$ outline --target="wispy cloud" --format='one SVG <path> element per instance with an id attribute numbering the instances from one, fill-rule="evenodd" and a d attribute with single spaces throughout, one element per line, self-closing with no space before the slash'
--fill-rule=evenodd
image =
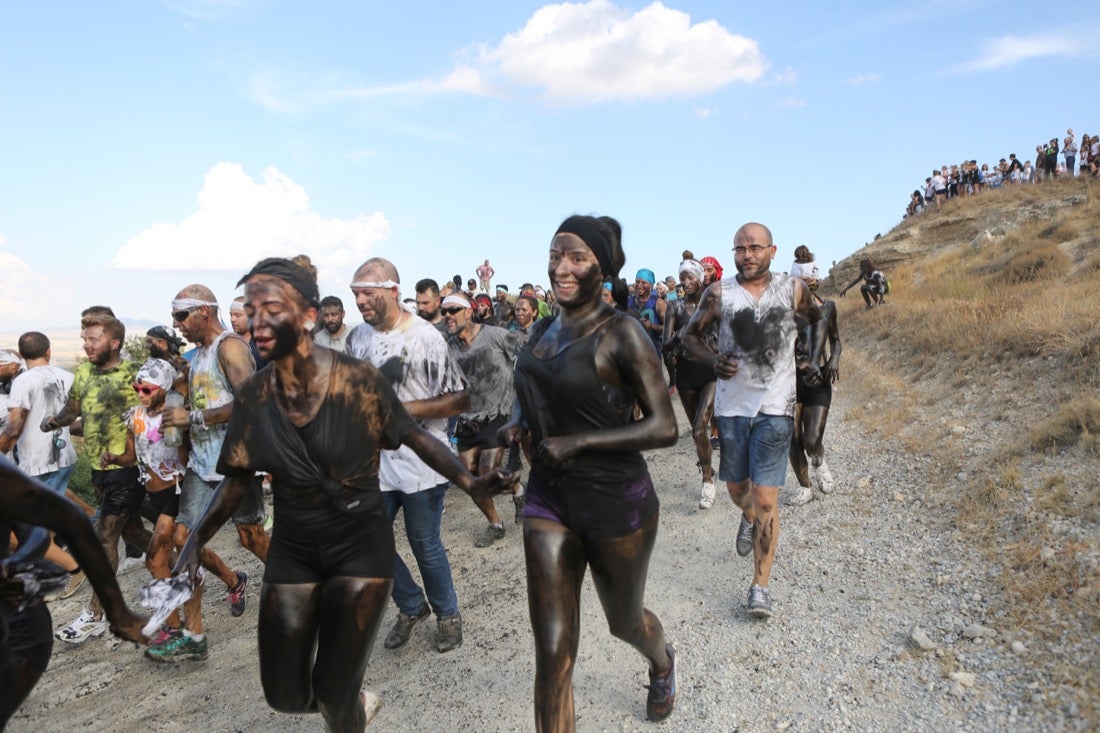
<path id="1" fill-rule="evenodd" d="M 797 83 L 798 75 L 796 71 L 791 66 L 785 69 L 774 73 L 767 79 L 767 84 L 771 86 L 793 86 Z"/>
<path id="2" fill-rule="evenodd" d="M 864 84 L 877 82 L 880 81 L 880 76 L 876 73 L 871 73 L 869 74 L 857 74 L 845 80 L 845 84 L 852 86 L 860 86 Z"/>
<path id="3" fill-rule="evenodd" d="M 775 107 L 780 108 L 802 108 L 807 106 L 807 100 L 802 97 L 789 97 L 775 103 Z"/>
<path id="4" fill-rule="evenodd" d="M 255 0 L 170 0 L 163 3 L 165 7 L 194 21 L 205 22 L 215 21 L 234 16 L 241 10 L 255 4 Z"/>
<path id="5" fill-rule="evenodd" d="M 977 58 L 950 68 L 946 72 L 962 74 L 992 71 L 1008 68 L 1027 61 L 1043 58 L 1060 58 L 1075 59 L 1100 58 L 1100 48 L 1092 40 L 1096 35 L 1078 28 L 1073 30 L 1047 32 L 1028 35 L 1009 35 L 987 40 L 981 44 L 981 52 Z"/>
<path id="6" fill-rule="evenodd" d="M 67 303 L 69 294 L 74 290 L 68 283 L 59 282 L 58 277 L 35 272 L 27 262 L 12 252 L 7 251 L 7 238 L 0 234 L 0 323 L 28 316 L 40 317 L 44 313 L 57 313 Z"/>
<path id="7" fill-rule="evenodd" d="M 713 20 L 693 23 L 689 15 L 656 2 L 636 12 L 621 8 L 606 0 L 547 5 L 537 10 L 518 31 L 505 35 L 497 45 L 475 45 L 458 51 L 455 67 L 439 77 L 380 85 L 360 85 L 334 74 L 324 79 L 297 78 L 269 69 L 258 70 L 249 81 L 247 93 L 255 102 L 279 112 L 296 112 L 320 104 L 393 95 L 453 93 L 501 97 L 532 92 L 554 103 L 587 104 L 613 100 L 638 100 L 689 97 L 709 93 L 735 82 L 752 83 L 760 80 L 768 67 L 756 41 L 731 32 Z M 782 83 L 793 83 L 793 70 L 777 75 Z"/>
<path id="8" fill-rule="evenodd" d="M 390 225 L 383 213 L 361 214 L 351 219 L 326 218 L 311 209 L 309 198 L 304 189 L 274 167 L 268 167 L 259 181 L 251 179 L 238 164 L 222 162 L 210 169 L 198 194 L 196 210 L 182 221 L 154 224 L 132 238 L 117 251 L 111 263 L 112 268 L 121 270 L 170 271 L 193 269 L 213 271 L 244 271 L 258 260 L 270 256 L 286 256 L 308 251 L 322 278 L 336 272 L 345 279 L 348 268 L 359 264 L 374 245 L 388 236 Z"/>
<path id="9" fill-rule="evenodd" d="M 700 119 L 705 120 L 716 114 L 717 110 L 713 107 L 695 107 L 692 111 L 695 116 Z"/>

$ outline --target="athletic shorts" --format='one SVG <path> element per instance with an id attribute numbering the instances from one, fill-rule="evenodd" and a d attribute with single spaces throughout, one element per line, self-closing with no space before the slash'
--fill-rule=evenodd
<path id="1" fill-rule="evenodd" d="M 333 506 L 308 509 L 300 509 L 280 504 L 277 508 L 262 582 L 284 584 L 317 583 L 339 576 L 362 578 L 393 578 L 395 570 L 395 546 L 392 525 L 386 516 L 370 513 L 355 514 L 342 511 Z"/>
<path id="2" fill-rule="evenodd" d="M 804 380 L 800 376 L 796 381 L 796 386 L 797 402 L 805 407 L 831 407 L 832 385 L 822 372 L 823 383 L 817 386 L 812 386 L 805 384 Z"/>
<path id="3" fill-rule="evenodd" d="M 147 492 L 147 496 L 150 503 L 158 516 L 167 516 L 172 518 L 176 518 L 179 512 L 179 494 L 177 494 L 175 486 L 170 486 L 156 492 Z"/>
<path id="4" fill-rule="evenodd" d="M 628 483 L 613 487 L 587 484 L 579 478 L 569 482 L 561 478 L 547 480 L 532 472 L 527 483 L 524 517 L 550 520 L 564 526 L 580 537 L 594 540 L 609 539 L 628 535 L 647 525 L 659 511 L 659 501 L 648 473 Z"/>
<path id="5" fill-rule="evenodd" d="M 491 420 L 485 421 L 480 421 L 478 431 L 472 435 L 462 435 L 462 426 L 464 421 L 460 418 L 456 426 L 455 434 L 457 441 L 457 448 L 461 453 L 475 448 L 490 449 L 502 447 L 497 436 L 498 430 L 506 424 L 510 418 L 506 416 L 500 416 Z"/>
<path id="6" fill-rule="evenodd" d="M 92 470 L 91 480 L 100 508 L 101 515 L 114 515 L 125 517 L 138 515 L 146 493 L 139 479 L 139 472 L 136 465 L 113 470 Z"/>
<path id="7" fill-rule="evenodd" d="M 677 359 L 675 385 L 678 392 L 698 392 L 709 383 L 715 382 L 717 378 L 713 366 L 709 363 L 690 360 L 682 357 Z"/>
<path id="8" fill-rule="evenodd" d="M 196 528 L 212 499 L 220 481 L 206 481 L 189 468 L 185 474 L 182 482 L 177 521 L 191 530 Z M 261 522 L 265 515 L 262 492 L 262 477 L 254 475 L 250 477 L 249 488 L 232 518 L 235 524 L 255 524 Z"/>
<path id="9" fill-rule="evenodd" d="M 757 486 L 782 487 L 785 482 L 789 449 L 793 431 L 793 418 L 784 416 L 759 415 L 753 418 L 743 417 L 716 417 L 720 441 L 719 479 L 726 482 L 739 483 L 749 479 Z"/>

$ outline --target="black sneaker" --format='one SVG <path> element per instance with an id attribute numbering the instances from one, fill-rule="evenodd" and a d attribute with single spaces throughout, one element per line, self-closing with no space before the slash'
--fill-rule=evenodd
<path id="1" fill-rule="evenodd" d="M 394 625 L 387 636 L 384 642 L 385 649 L 395 649 L 400 647 L 407 643 L 413 629 L 418 623 L 426 618 L 430 615 L 430 609 L 428 605 L 424 604 L 420 612 L 414 616 L 407 615 L 403 613 L 399 613 Z"/>
<path id="2" fill-rule="evenodd" d="M 646 686 L 649 690 L 646 703 L 647 719 L 654 722 L 658 722 L 667 718 L 672 712 L 676 697 L 675 656 L 675 648 L 669 643 L 665 648 L 672 663 L 669 669 L 662 674 L 649 673 L 650 684 Z"/>
<path id="3" fill-rule="evenodd" d="M 752 523 L 751 524 L 742 513 L 736 540 L 736 550 L 738 554 L 743 557 L 747 556 L 753 552 L 753 547 L 754 531 Z"/>
<path id="4" fill-rule="evenodd" d="M 475 540 L 475 547 L 482 548 L 489 547 L 495 542 L 505 537 L 506 531 L 502 523 L 500 526 L 490 524 Z"/>

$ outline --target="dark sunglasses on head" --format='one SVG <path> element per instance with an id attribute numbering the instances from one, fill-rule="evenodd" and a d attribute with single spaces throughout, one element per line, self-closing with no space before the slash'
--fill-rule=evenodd
<path id="1" fill-rule="evenodd" d="M 156 392 L 160 388 L 156 386 L 151 386 L 138 384 L 134 384 L 133 389 L 138 393 L 142 395 L 148 396 Z"/>
<path id="2" fill-rule="evenodd" d="M 447 308 L 442 308 L 441 312 L 446 315 L 453 315 L 461 312 L 467 309 L 464 308 L 456 307 L 449 307 Z"/>

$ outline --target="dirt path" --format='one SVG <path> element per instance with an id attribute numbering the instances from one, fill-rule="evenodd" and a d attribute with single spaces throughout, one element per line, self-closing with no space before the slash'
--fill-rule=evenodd
<path id="1" fill-rule="evenodd" d="M 928 467 L 918 458 L 900 458 L 844 420 L 845 398 L 840 389 L 826 439 L 838 491 L 802 507 L 781 506 L 782 535 L 771 588 L 775 615 L 768 623 L 750 619 L 743 609 L 752 566 L 732 551 L 738 513 L 722 495 L 710 511 L 696 510 L 697 470 L 685 422 L 678 446 L 647 456 L 663 505 L 660 531 L 646 596 L 678 650 L 679 702 L 663 729 L 678 731 L 874 731 L 1087 729 L 1093 723 L 1043 706 L 1042 691 L 1025 685 L 1017 672 L 1030 650 L 1009 628 L 1001 628 L 996 602 L 988 598 L 984 569 L 973 564 L 958 543 L 948 521 L 922 503 Z M 366 682 L 385 702 L 370 731 L 531 731 L 532 654 L 519 530 L 509 525 L 507 538 L 487 550 L 472 547 L 482 519 L 470 501 L 456 492 L 449 493 L 443 538 L 449 549 L 465 621 L 465 645 L 441 656 L 430 648 L 434 623 L 420 625 L 406 648 L 390 652 L 377 642 Z M 265 705 L 258 680 L 255 633 L 257 583 L 244 617 L 233 619 L 219 593 L 208 593 L 207 624 L 212 653 L 205 663 L 154 665 L 132 646 L 101 638 L 73 648 L 58 642 L 49 670 L 8 729 L 15 732 L 126 731 L 320 731 L 320 717 L 279 715 Z M 652 731 L 644 716 L 645 663 L 632 649 L 610 637 L 589 579 L 584 590 L 580 655 L 574 679 L 578 725 L 580 731 Z M 213 544 L 231 564 L 246 568 L 258 582 L 263 568 L 223 530 Z M 56 625 L 75 618 L 84 599 L 79 597 L 51 605 Z M 923 627 L 936 649 L 920 652 L 908 638 L 914 626 Z M 138 570 L 122 577 L 130 598 L 143 578 Z M 793 492 L 794 478 L 789 474 L 784 499 Z M 381 634 L 393 623 L 391 606 Z"/>

